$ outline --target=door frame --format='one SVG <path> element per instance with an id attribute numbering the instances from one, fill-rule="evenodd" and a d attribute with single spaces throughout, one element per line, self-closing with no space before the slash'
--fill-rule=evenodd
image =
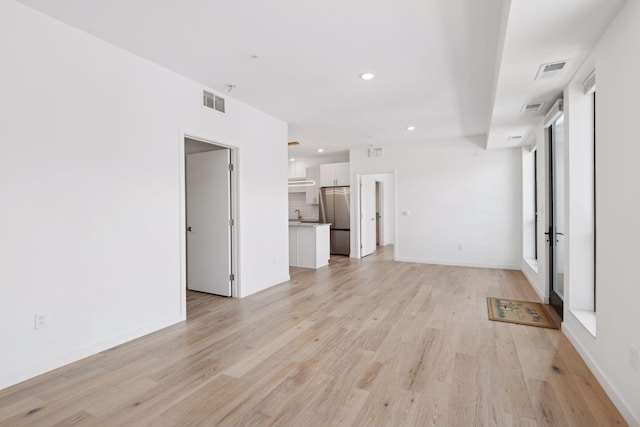
<path id="1" fill-rule="evenodd" d="M 394 259 L 397 259 L 398 248 L 397 215 L 398 191 L 397 172 L 392 170 L 385 170 L 385 171 L 356 174 L 354 180 L 352 175 L 351 183 L 356 185 L 351 185 L 351 258 L 362 258 L 360 245 L 361 239 L 360 204 L 360 189 L 361 177 L 367 175 L 391 175 L 393 178 L 393 190 L 394 198 L 392 207 L 389 212 L 384 211 L 381 215 L 392 215 L 394 227 L 394 233 L 395 239 L 393 245 L 394 255 Z M 386 204 L 385 201 L 389 194 L 389 190 L 383 191 L 383 209 Z"/>
<path id="2" fill-rule="evenodd" d="M 359 244 L 360 252 L 359 257 L 362 258 L 366 256 L 370 255 L 376 252 L 377 248 L 377 241 L 374 245 L 373 252 L 369 253 L 365 255 L 362 254 L 364 246 L 363 243 L 363 218 L 362 212 L 363 200 L 363 193 L 362 189 L 364 177 L 372 176 L 373 177 L 374 191 L 374 211 L 377 215 L 377 203 L 376 184 L 379 182 L 372 175 L 367 174 L 363 175 L 360 175 L 358 181 L 359 197 L 358 201 L 359 209 L 359 216 L 358 220 L 359 226 Z M 373 240 L 377 240 L 377 227 L 376 230 L 376 236 Z"/>
<path id="3" fill-rule="evenodd" d="M 546 235 L 548 239 L 547 266 L 548 264 L 548 287 L 549 303 L 562 319 L 564 311 L 564 300 L 553 290 L 557 280 L 557 245 L 558 233 L 556 221 L 557 217 L 556 182 L 556 150 L 554 134 L 556 121 L 547 128 L 547 146 L 548 158 L 547 167 L 548 221 L 548 225 Z"/>
<path id="4" fill-rule="evenodd" d="M 384 246 L 381 244 L 386 242 L 386 238 L 383 225 L 383 221 L 381 221 L 384 208 L 384 196 L 385 186 L 383 181 L 376 181 L 375 184 L 376 208 L 376 246 Z"/>
<path id="5" fill-rule="evenodd" d="M 231 231 L 231 272 L 234 276 L 231 286 L 231 298 L 239 298 L 241 294 L 241 285 L 240 262 L 239 256 L 240 216 L 238 176 L 238 147 L 203 136 L 199 133 L 181 129 L 179 133 L 179 154 L 178 158 L 179 168 L 179 200 L 180 204 L 179 221 L 180 253 L 180 278 L 179 282 L 180 290 L 181 319 L 186 320 L 187 309 L 186 304 L 186 226 L 186 170 L 185 137 L 190 139 L 229 149 L 230 159 L 233 168 L 230 174 L 231 187 L 230 192 L 230 202 L 231 216 L 234 221 Z"/>

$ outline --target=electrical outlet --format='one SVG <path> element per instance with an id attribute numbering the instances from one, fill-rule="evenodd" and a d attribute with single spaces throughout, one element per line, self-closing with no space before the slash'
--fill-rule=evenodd
<path id="1" fill-rule="evenodd" d="M 34 329 L 39 329 L 46 328 L 47 326 L 47 317 L 46 313 L 35 313 L 34 318 Z"/>
<path id="2" fill-rule="evenodd" d="M 633 369 L 638 370 L 639 368 L 639 355 L 637 346 L 630 344 L 630 364 Z"/>

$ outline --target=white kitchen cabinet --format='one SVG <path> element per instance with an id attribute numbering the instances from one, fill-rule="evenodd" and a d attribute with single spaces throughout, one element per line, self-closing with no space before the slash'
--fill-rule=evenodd
<path id="1" fill-rule="evenodd" d="M 343 186 L 350 186 L 349 162 L 345 163 L 337 163 L 320 165 L 320 187 Z"/>
<path id="2" fill-rule="evenodd" d="M 297 246 L 297 228 L 293 227 L 290 224 L 289 229 L 289 266 L 295 266 L 298 264 L 298 260 L 297 253 L 298 253 Z"/>
<path id="3" fill-rule="evenodd" d="M 315 185 L 304 187 L 306 192 L 306 203 L 309 204 L 315 205 L 319 204 L 320 171 L 318 166 L 314 167 L 306 168 L 306 179 L 315 181 Z"/>
<path id="4" fill-rule="evenodd" d="M 335 172 L 336 186 L 350 186 L 350 172 L 349 163 L 338 163 L 336 165 Z"/>
<path id="5" fill-rule="evenodd" d="M 329 224 L 321 224 L 289 223 L 289 256 L 290 266 L 310 268 L 319 268 L 328 265 L 330 244 L 329 239 Z"/>

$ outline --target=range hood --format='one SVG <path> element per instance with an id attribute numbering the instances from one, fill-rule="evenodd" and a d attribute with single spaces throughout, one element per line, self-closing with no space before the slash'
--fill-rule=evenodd
<path id="1" fill-rule="evenodd" d="M 311 186 L 315 185 L 315 180 L 310 180 L 305 177 L 297 177 L 295 178 L 288 178 L 288 187 L 300 187 Z M 292 147 L 294 148 L 300 144 L 298 141 L 288 142 L 288 147 Z M 297 171 L 297 163 L 296 159 L 290 156 L 290 161 L 294 162 L 295 168 Z"/>
<path id="2" fill-rule="evenodd" d="M 311 186 L 315 185 L 315 181 L 306 179 L 306 177 L 301 177 L 299 178 L 289 178 L 288 182 L 288 186 L 291 187 L 296 187 Z"/>

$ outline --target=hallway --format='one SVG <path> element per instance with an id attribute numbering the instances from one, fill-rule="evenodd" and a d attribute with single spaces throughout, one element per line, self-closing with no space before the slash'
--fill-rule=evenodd
<path id="1" fill-rule="evenodd" d="M 0 392 L 0 425 L 22 426 L 81 425 L 148 425 L 159 426 L 184 425 L 320 426 L 325 425 L 392 426 L 563 425 L 627 425 L 561 331 L 487 321 L 486 296 L 534 300 L 538 298 L 520 271 L 456 267 L 393 262 L 393 248 L 388 245 L 365 259 L 332 258 L 329 266 L 318 270 L 291 268 L 291 281 L 239 300 L 188 292 L 188 320 L 62 368 Z"/>

